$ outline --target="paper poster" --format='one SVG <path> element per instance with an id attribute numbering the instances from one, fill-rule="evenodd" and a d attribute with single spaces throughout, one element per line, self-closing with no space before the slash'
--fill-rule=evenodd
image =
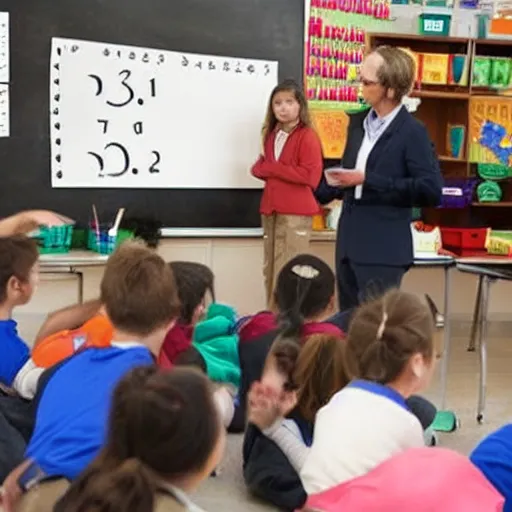
<path id="1" fill-rule="evenodd" d="M 347 131 L 349 119 L 346 113 L 342 111 L 316 110 L 311 110 L 311 115 L 314 125 L 321 140 L 324 158 L 328 158 L 332 159 L 341 157 L 345 147 Z"/>
<path id="2" fill-rule="evenodd" d="M 9 84 L 0 84 L 0 137 L 9 137 L 10 133 L 10 126 L 9 103 Z"/>
<path id="3" fill-rule="evenodd" d="M 52 162 L 51 169 L 53 187 L 112 188 L 261 188 L 261 182 L 250 175 L 250 168 L 259 156 L 261 149 L 261 130 L 270 93 L 277 82 L 277 62 L 183 53 L 66 39 L 53 39 L 51 66 L 50 110 Z"/>
<path id="4" fill-rule="evenodd" d="M 0 82 L 8 83 L 10 79 L 9 66 L 9 12 L 0 12 Z"/>

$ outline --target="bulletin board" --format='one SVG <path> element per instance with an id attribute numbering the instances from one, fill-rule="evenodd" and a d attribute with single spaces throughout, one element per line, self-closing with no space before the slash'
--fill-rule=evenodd
<path id="1" fill-rule="evenodd" d="M 347 113 L 354 112 L 367 108 L 361 97 L 361 87 L 358 79 L 359 71 L 365 52 L 366 32 L 384 32 L 389 25 L 390 7 L 387 0 L 306 0 L 305 51 L 304 82 L 313 120 L 321 139 L 325 158 L 340 158 L 346 142 Z"/>
<path id="2" fill-rule="evenodd" d="M 89 220 L 92 202 L 96 204 L 101 216 L 114 214 L 119 207 L 126 207 L 127 215 L 153 217 L 169 227 L 260 227 L 259 204 L 261 193 L 260 189 L 162 188 L 52 188 L 51 145 L 50 64 L 52 38 L 64 38 L 160 50 L 273 62 L 279 65 L 279 79 L 291 77 L 300 79 L 303 69 L 304 0 L 188 0 L 180 2 L 164 0 L 28 0 L 17 1 L 0 0 L 0 11 L 9 12 L 10 32 L 10 136 L 0 138 L 1 186 L 0 217 L 25 208 L 52 208 L 85 223 Z M 194 154 L 187 165 L 174 169 L 176 173 L 194 173 Z"/>

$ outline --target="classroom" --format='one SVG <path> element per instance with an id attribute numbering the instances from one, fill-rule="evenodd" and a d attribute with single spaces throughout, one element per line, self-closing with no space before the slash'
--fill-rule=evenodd
<path id="1" fill-rule="evenodd" d="M 120 0 L 26 0 L 14 3 L 0 0 L 0 160 L 4 169 L 0 213 L 0 382 L 0 511 L 247 511 L 512 511 L 512 413 L 509 340 L 512 329 L 512 220 L 512 9 L 508 1 L 491 0 L 189 0 L 181 2 Z M 393 483 L 421 471 L 406 487 Z"/>

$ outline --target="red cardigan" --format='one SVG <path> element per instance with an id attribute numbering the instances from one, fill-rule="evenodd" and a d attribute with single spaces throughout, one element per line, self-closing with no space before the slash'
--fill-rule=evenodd
<path id="1" fill-rule="evenodd" d="M 274 145 L 277 129 L 268 136 L 264 144 L 264 153 L 253 166 L 251 170 L 252 175 L 266 181 L 260 207 L 260 213 L 264 215 L 279 214 L 302 215 L 311 216 L 317 214 L 320 210 L 314 194 L 322 176 L 323 160 L 321 145 L 319 138 L 315 131 L 311 128 L 300 125 L 290 133 L 282 151 L 280 158 L 276 161 L 274 157 Z"/>

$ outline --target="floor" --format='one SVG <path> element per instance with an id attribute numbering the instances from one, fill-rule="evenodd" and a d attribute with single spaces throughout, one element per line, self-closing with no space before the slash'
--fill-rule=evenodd
<path id="1" fill-rule="evenodd" d="M 476 422 L 476 412 L 479 369 L 477 352 L 467 352 L 467 326 L 455 329 L 457 336 L 453 338 L 449 369 L 447 406 L 457 413 L 461 426 L 455 433 L 440 435 L 440 445 L 468 454 L 483 436 L 511 420 L 512 416 L 512 373 L 510 369 L 512 362 L 512 344 L 509 337 L 503 335 L 508 332 L 508 327 L 494 326 L 490 330 L 492 335 L 489 339 L 487 401 L 486 415 L 482 426 Z M 259 502 L 248 496 L 245 490 L 242 477 L 241 454 L 242 437 L 232 435 L 229 439 L 225 456 L 218 476 L 205 482 L 195 497 L 196 503 L 209 512 L 219 512 L 229 510 L 241 510 L 251 512 L 276 510 Z M 21 334 L 28 340 L 32 339 L 40 322 L 39 318 L 19 318 Z M 439 379 L 437 374 L 425 395 L 435 403 L 438 403 L 438 387 Z"/>

